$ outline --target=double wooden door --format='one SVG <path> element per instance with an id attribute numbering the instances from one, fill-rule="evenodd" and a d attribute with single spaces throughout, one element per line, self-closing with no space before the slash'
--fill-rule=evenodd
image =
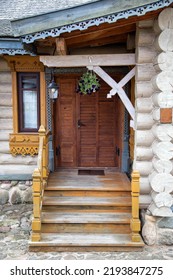
<path id="1" fill-rule="evenodd" d="M 55 149 L 56 153 L 55 158 L 55 164 L 56 168 L 61 167 L 119 167 L 120 163 L 120 155 L 122 139 L 122 131 L 120 131 L 123 124 L 124 110 L 117 95 L 109 100 L 106 95 L 110 92 L 110 87 L 101 80 L 101 86 L 99 91 L 90 95 L 82 96 L 77 93 L 76 92 L 77 77 L 73 76 L 74 77 L 64 77 L 57 79 L 60 86 L 60 94 L 58 100 L 56 101 L 54 113 L 54 129 L 55 133 L 54 137 Z"/>

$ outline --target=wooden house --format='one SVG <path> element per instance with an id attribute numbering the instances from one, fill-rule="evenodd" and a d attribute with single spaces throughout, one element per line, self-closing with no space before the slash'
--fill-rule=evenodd
<path id="1" fill-rule="evenodd" d="M 167 222 L 172 224 L 173 186 L 173 128 L 172 124 L 173 90 L 173 0 L 138 0 L 74 0 L 60 1 L 50 0 L 14 1 L 2 0 L 0 14 L 0 195 L 0 204 L 7 203 L 27 202 L 26 193 L 19 185 L 23 182 L 29 182 L 27 191 L 33 198 L 33 209 L 32 232 L 30 246 L 34 248 L 49 247 L 59 250 L 118 250 L 139 249 L 144 245 L 141 235 L 148 244 L 161 243 L 163 233 L 160 225 L 164 220 L 164 229 L 169 228 L 167 234 L 171 236 L 173 227 L 167 226 Z M 99 81 L 99 89 L 79 94 L 79 80 L 86 86 L 85 76 L 89 73 Z M 50 81 L 58 86 L 52 90 L 59 96 L 53 101 L 50 97 Z M 91 83 L 91 90 L 96 86 Z"/>

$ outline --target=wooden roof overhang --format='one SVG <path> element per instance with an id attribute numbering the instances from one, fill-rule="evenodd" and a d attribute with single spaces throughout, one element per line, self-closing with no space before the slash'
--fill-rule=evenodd
<path id="1" fill-rule="evenodd" d="M 71 49 L 115 44 L 117 43 L 122 44 L 126 43 L 128 35 L 136 31 L 136 23 L 140 20 L 145 20 L 157 17 L 162 9 L 167 6 L 172 6 L 173 0 L 167 0 L 153 1 L 145 0 L 141 1 L 131 0 L 127 2 L 123 0 L 121 1 L 103 0 L 65 10 L 64 10 L 19 20 L 11 21 L 12 28 L 14 32 L 14 36 L 20 40 L 21 44 L 20 48 L 11 48 L 5 38 L 3 38 L 3 46 L 0 41 L 0 53 L 5 53 L 13 55 L 18 54 L 45 55 L 68 54 L 68 49 Z"/>

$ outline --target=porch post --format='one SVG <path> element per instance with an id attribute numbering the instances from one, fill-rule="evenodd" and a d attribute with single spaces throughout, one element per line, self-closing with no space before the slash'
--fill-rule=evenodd
<path id="1" fill-rule="evenodd" d="M 140 229 L 139 210 L 139 196 L 140 184 L 139 186 L 140 175 L 138 171 L 133 171 L 132 174 L 131 190 L 132 202 L 132 214 L 131 223 L 132 237 L 132 241 L 135 242 L 140 242 L 141 237 L 140 237 L 139 233 Z"/>

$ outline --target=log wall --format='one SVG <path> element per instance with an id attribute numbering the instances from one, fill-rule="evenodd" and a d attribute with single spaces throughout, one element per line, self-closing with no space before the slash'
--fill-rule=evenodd
<path id="1" fill-rule="evenodd" d="M 173 189 L 173 142 L 172 144 L 173 134 L 172 119 L 167 123 L 162 123 L 161 118 L 161 108 L 173 108 L 173 92 L 172 88 L 173 74 L 173 34 L 171 25 L 172 21 L 171 17 L 172 13 L 172 8 L 167 8 L 161 12 L 157 20 L 144 21 L 139 22 L 137 26 L 136 45 L 136 62 L 137 60 L 135 93 L 136 99 L 136 124 L 135 147 L 134 168 L 140 172 L 141 178 L 141 186 L 140 193 L 141 209 L 147 206 L 153 216 L 172 216 L 171 207 L 173 203 L 172 193 Z"/>
<path id="2" fill-rule="evenodd" d="M 20 156 L 13 157 L 10 153 L 9 146 L 9 133 L 13 133 L 13 127 L 12 104 L 12 84 L 11 71 L 6 62 L 1 56 L 0 58 L 0 180 L 6 179 L 7 180 L 13 180 L 14 175 L 18 175 L 19 179 L 21 175 L 23 179 L 25 179 L 24 174 L 28 174 L 32 175 L 33 171 L 36 166 L 36 157 L 32 157 L 28 156 L 24 157 Z M 8 179 L 4 176 L 8 175 Z"/>

